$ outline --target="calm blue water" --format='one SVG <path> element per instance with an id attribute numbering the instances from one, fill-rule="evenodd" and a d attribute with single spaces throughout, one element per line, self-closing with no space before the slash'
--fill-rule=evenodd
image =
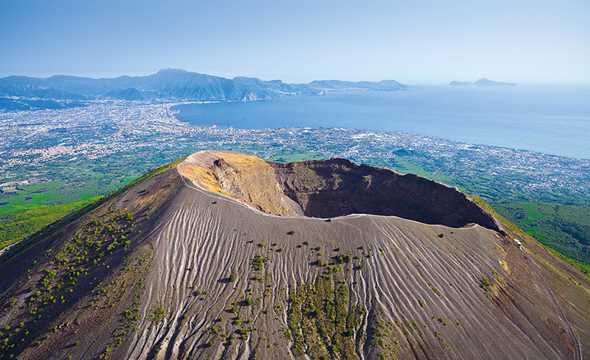
<path id="1" fill-rule="evenodd" d="M 440 137 L 470 143 L 503 146 L 580 158 L 590 158 L 590 87 L 528 87 L 518 86 L 513 88 L 489 88 L 414 87 L 406 91 L 389 93 L 379 92 L 339 94 L 323 96 L 291 97 L 268 101 L 241 103 L 194 104 L 178 106 L 179 118 L 197 126 L 217 125 L 224 127 L 251 128 L 304 127 L 342 127 L 362 129 L 400 131 Z"/>

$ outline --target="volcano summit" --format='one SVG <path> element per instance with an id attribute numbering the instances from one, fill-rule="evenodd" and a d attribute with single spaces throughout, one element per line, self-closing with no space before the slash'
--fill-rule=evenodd
<path id="1" fill-rule="evenodd" d="M 0 357 L 26 359 L 167 359 L 527 359 L 580 359 L 590 356 L 590 283 L 586 277 L 539 246 L 535 240 L 514 231 L 457 190 L 419 177 L 352 163 L 342 159 L 281 164 L 267 162 L 251 155 L 228 152 L 199 152 L 180 162 L 155 170 L 119 192 L 52 225 L 20 243 L 0 257 L 0 327 Z"/>

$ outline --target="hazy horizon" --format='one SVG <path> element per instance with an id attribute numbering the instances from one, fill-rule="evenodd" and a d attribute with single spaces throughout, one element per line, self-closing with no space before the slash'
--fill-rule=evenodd
<path id="1" fill-rule="evenodd" d="M 0 78 L 12 76 L 21 76 L 44 79 L 54 76 L 66 76 L 81 77 L 95 79 L 110 79 L 127 76 L 138 77 L 152 75 L 163 70 L 177 70 L 214 76 L 231 79 L 236 77 L 245 76 L 240 74 L 234 75 L 216 74 L 206 73 L 201 71 L 176 68 L 163 67 L 148 73 L 137 73 L 115 74 L 108 76 L 102 76 L 90 74 L 59 73 L 42 75 L 18 74 L 1 74 Z M 484 76 L 480 76 L 470 79 L 450 79 L 440 82 L 417 82 L 411 81 L 402 83 L 405 85 L 416 86 L 442 86 L 447 85 L 452 81 L 462 81 L 473 82 L 482 79 L 486 79 L 496 81 L 503 81 L 512 82 L 511 79 L 501 79 L 491 78 Z M 306 81 L 296 83 L 308 83 L 315 80 L 331 80 L 354 81 L 370 81 L 393 80 L 399 79 L 383 77 L 374 79 L 354 79 L 350 77 L 340 78 L 320 78 L 310 79 Z M 518 83 L 517 85 L 529 86 L 540 85 L 571 85 L 590 86 L 590 83 L 581 84 L 561 83 L 547 83 L 539 82 L 537 83 Z M 263 80 L 267 81 L 272 80 L 280 80 L 285 81 L 284 79 L 268 78 L 262 78 L 255 76 L 251 76 Z"/>
<path id="2" fill-rule="evenodd" d="M 231 75 L 206 73 L 201 71 L 176 68 L 171 68 L 163 67 L 148 73 L 135 73 L 115 74 L 107 76 L 102 76 L 90 74 L 58 73 L 42 75 L 18 74 L 0 74 L 0 78 L 12 76 L 21 76 L 35 78 L 49 78 L 53 76 L 68 76 L 98 79 L 110 79 L 127 76 L 138 77 L 152 75 L 162 70 L 180 70 L 193 73 L 197 73 L 231 79 L 237 77 L 241 77 L 246 76 L 241 74 Z M 510 79 L 504 79 L 492 78 L 483 76 L 467 79 L 453 79 L 443 80 L 439 82 L 402 81 L 404 85 L 415 87 L 447 86 L 451 81 L 460 81 L 473 82 L 482 79 L 505 82 L 514 82 Z M 349 77 L 339 78 L 317 78 L 311 79 L 301 82 L 290 82 L 283 79 L 273 78 L 262 78 L 255 76 L 250 76 L 264 81 L 279 80 L 289 83 L 298 84 L 303 84 L 319 80 L 354 81 L 372 81 L 376 82 L 384 80 L 394 80 L 399 81 L 399 79 L 386 77 L 371 79 L 353 79 Z M 524 82 L 515 84 L 522 87 L 533 86 L 563 86 L 586 87 L 590 86 L 590 82 L 586 83 L 577 83 L 557 82 L 553 83 L 541 82 Z"/>
<path id="3" fill-rule="evenodd" d="M 4 36 L 1 44 L 0 76 L 17 75 L 45 77 L 57 74 L 97 77 L 151 74 L 162 68 L 173 68 L 226 77 L 250 76 L 268 80 L 277 79 L 292 83 L 304 83 L 316 79 L 369 80 L 393 79 L 410 84 L 443 84 L 453 80 L 472 81 L 482 77 L 525 84 L 590 84 L 590 26 L 590 3 L 586 1 L 551 2 L 547 1 L 521 1 L 516 4 L 504 0 L 491 3 L 453 1 L 449 2 L 423 1 L 412 3 L 389 1 L 343 3 L 335 1 L 284 3 L 269 1 L 247 1 L 236 3 L 227 1 L 177 2 L 165 4 L 154 1 L 108 1 L 93 3 L 62 0 L 50 2 L 36 0 L 23 3 L 9 0 L 0 4 L 0 19 Z"/>

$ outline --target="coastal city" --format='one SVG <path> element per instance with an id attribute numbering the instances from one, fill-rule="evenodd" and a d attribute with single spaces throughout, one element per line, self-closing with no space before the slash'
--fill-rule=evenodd
<path id="1" fill-rule="evenodd" d="M 120 186 L 119 180 L 141 175 L 145 171 L 201 149 L 229 149 L 252 152 L 264 158 L 280 161 L 341 157 L 360 163 L 372 164 L 425 176 L 491 199 L 504 198 L 551 201 L 581 202 L 590 198 L 590 160 L 574 159 L 528 151 L 462 143 L 432 137 L 396 132 L 366 131 L 337 128 L 327 129 L 299 128 L 277 129 L 246 129 L 194 126 L 178 119 L 173 103 L 145 103 L 122 101 L 96 101 L 87 106 L 58 110 L 25 111 L 0 113 L 0 188 L 5 193 L 15 191 L 20 186 L 61 180 L 70 191 L 75 191 L 76 186 L 87 186 L 89 170 L 102 179 L 96 191 L 100 194 Z"/>

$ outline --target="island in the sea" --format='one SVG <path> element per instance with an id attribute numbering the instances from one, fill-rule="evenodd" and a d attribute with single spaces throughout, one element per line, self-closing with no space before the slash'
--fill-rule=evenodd
<path id="1" fill-rule="evenodd" d="M 507 86 L 516 86 L 516 83 L 507 82 L 495 81 L 485 78 L 481 78 L 473 82 L 465 81 L 452 81 L 448 84 L 451 86 L 471 86 L 484 87 Z"/>

